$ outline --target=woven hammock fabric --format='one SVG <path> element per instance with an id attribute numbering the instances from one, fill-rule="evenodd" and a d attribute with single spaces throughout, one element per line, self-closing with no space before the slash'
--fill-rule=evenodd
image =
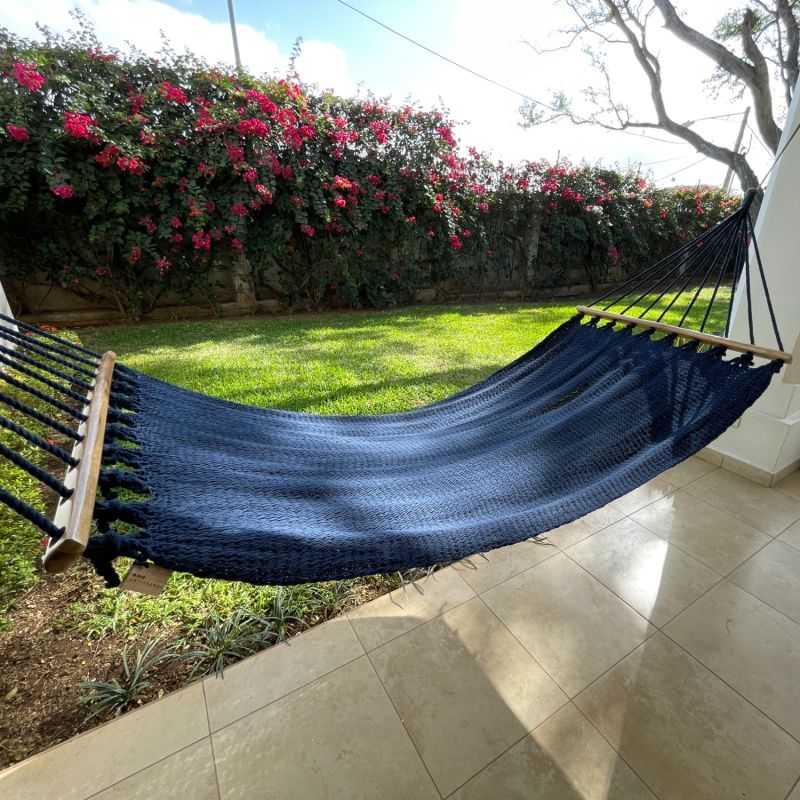
<path id="1" fill-rule="evenodd" d="M 100 483 L 109 492 L 121 485 L 147 493 L 142 502 L 101 501 L 94 510 L 104 533 L 91 537 L 86 555 L 112 585 L 116 580 L 111 561 L 121 554 L 197 575 L 266 584 L 289 584 L 343 578 L 447 562 L 520 541 L 569 522 L 630 491 L 703 448 L 730 426 L 763 392 L 781 362 L 754 367 L 749 356 L 725 360 L 721 348 L 698 353 L 697 342 L 676 347 L 672 335 L 659 339 L 624 328 L 588 323 L 575 316 L 523 356 L 479 384 L 435 404 L 406 413 L 372 416 L 324 416 L 250 407 L 207 397 L 118 366 L 114 385 L 127 394 L 127 413 L 117 413 L 107 432 L 106 467 Z M 140 526 L 128 534 L 107 529 L 114 519 Z M 133 441 L 139 447 L 123 447 L 117 439 Z"/>

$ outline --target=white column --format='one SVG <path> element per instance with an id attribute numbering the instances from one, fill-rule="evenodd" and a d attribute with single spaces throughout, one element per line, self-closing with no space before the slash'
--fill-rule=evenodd
<path id="1" fill-rule="evenodd" d="M 755 228 L 755 232 L 784 348 L 793 353 L 794 362 L 777 374 L 763 396 L 746 412 L 738 423 L 715 441 L 706 452 L 724 466 L 766 484 L 779 480 L 800 465 L 800 133 L 789 145 L 773 169 Z M 764 296 L 751 247 L 751 278 L 755 342 L 770 347 L 777 347 Z M 730 338 L 749 342 L 746 301 L 743 284 L 738 291 Z M 800 123 L 800 83 L 798 83 L 783 131 L 779 152 Z"/>

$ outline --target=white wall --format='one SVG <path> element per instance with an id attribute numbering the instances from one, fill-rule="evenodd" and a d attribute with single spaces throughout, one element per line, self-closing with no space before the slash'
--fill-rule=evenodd
<path id="1" fill-rule="evenodd" d="M 800 133 L 791 142 L 774 167 L 768 183 L 755 231 L 784 349 L 793 353 L 795 362 L 775 376 L 769 388 L 756 404 L 744 414 L 739 424 L 722 435 L 710 448 L 721 457 L 723 465 L 766 483 L 781 477 L 800 464 L 800 194 Z M 752 292 L 755 342 L 764 346 L 777 347 L 751 248 Z M 729 338 L 749 342 L 746 301 L 742 285 L 736 299 L 736 310 Z M 798 84 L 783 132 L 780 150 L 800 123 L 800 82 Z"/>

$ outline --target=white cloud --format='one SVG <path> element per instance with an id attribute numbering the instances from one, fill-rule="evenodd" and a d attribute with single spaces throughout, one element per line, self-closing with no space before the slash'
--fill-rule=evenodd
<path id="1" fill-rule="evenodd" d="M 215 23 L 198 14 L 174 8 L 157 0 L 29 0 L 25 3 L 3 3 L 0 7 L 0 24 L 21 35 L 33 38 L 37 37 L 36 23 L 43 23 L 55 31 L 63 32 L 76 27 L 69 11 L 77 6 L 92 23 L 101 42 L 111 46 L 124 48 L 128 42 L 147 53 L 155 53 L 162 47 L 161 31 L 176 50 L 188 49 L 212 63 L 234 63 L 230 28 L 227 22 Z M 297 67 L 304 78 L 344 93 L 352 92 L 354 84 L 348 73 L 347 56 L 341 49 L 328 42 L 310 41 L 304 45 Z M 252 73 L 261 74 L 286 70 L 290 54 L 281 52 L 277 44 L 258 30 L 247 24 L 237 24 L 239 47 L 243 63 Z"/>

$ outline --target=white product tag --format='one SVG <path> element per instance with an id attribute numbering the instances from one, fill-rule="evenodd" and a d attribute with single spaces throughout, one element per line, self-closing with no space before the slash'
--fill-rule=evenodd
<path id="1" fill-rule="evenodd" d="M 156 596 L 162 592 L 172 574 L 171 570 L 151 564 L 146 566 L 134 563 L 124 577 L 120 585 L 120 589 Z"/>

